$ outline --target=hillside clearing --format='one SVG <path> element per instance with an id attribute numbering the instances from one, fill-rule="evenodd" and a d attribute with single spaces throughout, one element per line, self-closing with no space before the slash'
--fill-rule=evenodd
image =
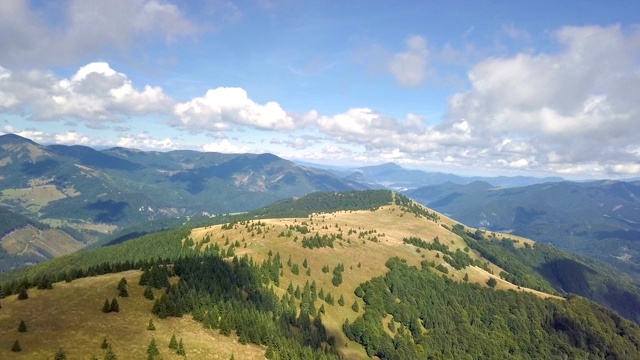
<path id="1" fill-rule="evenodd" d="M 233 337 L 222 336 L 216 331 L 205 329 L 190 317 L 159 319 L 150 312 L 154 302 L 143 297 L 144 287 L 137 285 L 142 272 L 134 270 L 125 272 L 79 279 L 69 283 L 56 283 L 53 290 L 29 289 L 29 299 L 20 301 L 15 294 L 1 300 L 0 319 L 0 359 L 51 359 L 59 348 L 63 348 L 69 359 L 88 359 L 94 355 L 103 359 L 105 350 L 100 347 L 104 337 L 111 344 L 114 352 L 121 359 L 146 359 L 146 350 L 152 338 L 156 340 L 162 359 L 183 359 L 167 347 L 172 334 L 183 341 L 189 359 L 228 359 L 233 355 L 235 359 L 264 359 L 265 348 L 254 345 L 242 345 Z M 105 299 L 117 298 L 120 305 L 120 313 L 103 313 L 101 309 Z M 130 297 L 118 297 L 117 284 L 122 277 L 127 278 Z M 14 340 L 19 340 L 23 352 L 15 353 L 10 351 Z M 25 321 L 28 330 L 24 333 L 18 333 L 17 328 L 21 320 Z M 150 318 L 156 326 L 155 332 L 146 330 Z M 159 297 L 161 290 L 154 290 L 155 295 Z"/>

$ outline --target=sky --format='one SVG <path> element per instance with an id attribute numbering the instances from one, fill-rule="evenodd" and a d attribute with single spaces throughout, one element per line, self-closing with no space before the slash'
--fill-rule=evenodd
<path id="1" fill-rule="evenodd" d="M 123 147 L 157 151 L 184 149 L 228 153 L 272 153 L 287 159 L 336 166 L 365 166 L 393 162 L 409 168 L 469 175 L 561 176 L 568 179 L 640 177 L 640 4 L 636 1 L 514 1 L 248 0 L 60 0 L 48 1 L 4 0 L 0 2 L 0 134 L 14 133 L 44 144 L 84 145 L 98 148 Z"/>

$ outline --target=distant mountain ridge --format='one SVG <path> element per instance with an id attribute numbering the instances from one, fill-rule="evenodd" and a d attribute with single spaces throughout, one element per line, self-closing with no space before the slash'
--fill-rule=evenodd
<path id="1" fill-rule="evenodd" d="M 565 180 L 559 177 L 502 176 L 493 177 L 471 176 L 462 176 L 449 173 L 435 172 L 430 172 L 419 170 L 407 169 L 393 162 L 378 165 L 352 168 L 339 170 L 334 167 L 327 167 L 327 169 L 344 178 L 360 182 L 367 185 L 372 188 L 388 188 L 393 190 L 404 191 L 420 187 L 445 183 L 466 184 L 480 181 L 488 183 L 495 187 L 517 187 L 530 185 L 534 184 L 556 182 Z"/>
<path id="2" fill-rule="evenodd" d="M 142 151 L 134 149 L 114 148 L 99 151 L 86 146 L 42 145 L 14 134 L 0 135 L 0 205 L 14 212 L 56 227 L 64 226 L 77 230 L 88 243 L 109 232 L 148 221 L 170 217 L 247 211 L 264 206 L 280 199 L 302 196 L 315 191 L 341 191 L 367 188 L 358 183 L 340 178 L 327 171 L 300 166 L 271 154 L 235 154 L 207 153 L 187 150 L 164 152 Z"/>
<path id="3" fill-rule="evenodd" d="M 423 187 L 407 191 L 406 194 L 419 202 L 471 226 L 485 228 L 491 231 L 505 231 L 552 244 L 558 247 L 599 259 L 622 269 L 636 277 L 640 277 L 640 182 L 630 182 L 605 180 L 582 183 L 568 181 L 504 189 L 492 187 L 484 182 L 460 185 L 450 183 Z"/>

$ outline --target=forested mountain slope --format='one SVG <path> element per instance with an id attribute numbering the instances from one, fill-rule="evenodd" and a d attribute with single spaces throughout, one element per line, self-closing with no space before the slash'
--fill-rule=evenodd
<path id="1" fill-rule="evenodd" d="M 604 261 L 625 271 L 636 278 L 640 278 L 640 182 L 606 181 L 595 181 L 586 183 L 562 182 L 507 189 L 494 187 L 480 183 L 466 185 L 446 184 L 424 187 L 405 193 L 423 204 L 453 217 L 470 226 L 486 228 L 490 231 L 510 232 Z"/>

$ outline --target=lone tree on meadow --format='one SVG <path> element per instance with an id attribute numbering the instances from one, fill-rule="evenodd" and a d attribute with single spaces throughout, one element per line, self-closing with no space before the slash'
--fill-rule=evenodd
<path id="1" fill-rule="evenodd" d="M 67 358 L 65 351 L 61 348 L 55 353 L 54 360 L 66 360 Z"/>
<path id="2" fill-rule="evenodd" d="M 17 298 L 19 299 L 17 300 L 25 300 L 29 298 L 28 293 L 25 287 L 22 287 L 20 290 L 20 291 Z"/>
<path id="3" fill-rule="evenodd" d="M 492 277 L 493 278 L 491 278 L 486 282 L 489 287 L 494 288 L 497 284 L 497 283 L 496 279 Z"/>
<path id="4" fill-rule="evenodd" d="M 12 352 L 18 352 L 22 351 L 22 349 L 20 345 L 18 340 L 15 340 L 11 349 Z"/>
<path id="5" fill-rule="evenodd" d="M 155 356 L 160 354 L 160 352 L 157 346 L 157 344 L 155 340 L 155 338 L 152 338 L 149 344 L 147 349 L 147 353 L 149 356 L 151 358 Z"/>
<path id="6" fill-rule="evenodd" d="M 111 303 L 110 310 L 112 312 L 119 312 L 120 309 L 119 304 L 117 300 L 117 298 L 113 298 Z"/>
<path id="7" fill-rule="evenodd" d="M 22 333 L 27 332 L 27 327 L 25 322 L 23 321 L 25 320 L 21 320 L 21 321 L 18 327 L 18 332 Z"/>
<path id="8" fill-rule="evenodd" d="M 102 312 L 107 313 L 109 313 L 111 311 L 111 307 L 110 303 L 108 299 L 105 299 L 105 301 L 102 308 Z"/>
<path id="9" fill-rule="evenodd" d="M 178 346 L 178 344 L 177 340 L 175 336 L 175 334 L 173 334 L 170 340 L 169 345 L 168 345 L 170 349 L 177 350 Z"/>

